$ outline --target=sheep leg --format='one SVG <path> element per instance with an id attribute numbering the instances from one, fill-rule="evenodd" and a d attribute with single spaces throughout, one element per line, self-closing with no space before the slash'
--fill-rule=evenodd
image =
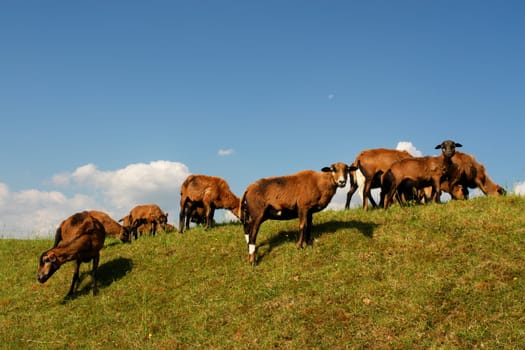
<path id="1" fill-rule="evenodd" d="M 180 222 L 181 228 L 180 232 L 182 233 L 182 224 L 183 222 L 186 229 L 187 230 L 188 230 L 190 226 L 191 216 L 192 218 L 193 213 L 195 210 L 197 205 L 191 202 L 187 202 L 184 207 L 184 210 L 181 223 Z"/>
<path id="2" fill-rule="evenodd" d="M 208 229 L 212 227 L 213 221 L 214 211 L 215 211 L 214 207 L 210 205 L 207 209 L 206 212 L 206 229 Z"/>
<path id="3" fill-rule="evenodd" d="M 384 208 L 387 209 L 391 204 L 393 200 L 395 194 L 397 190 L 397 186 L 393 183 L 389 185 L 391 186 L 386 194 L 385 193 L 384 200 Z"/>
<path id="4" fill-rule="evenodd" d="M 151 226 L 151 227 L 150 231 L 152 236 L 155 236 L 156 233 L 157 223 L 156 221 L 152 221 Z"/>
<path id="5" fill-rule="evenodd" d="M 347 193 L 346 201 L 345 205 L 345 209 L 349 209 L 350 207 L 351 198 L 358 188 L 356 184 L 352 182 L 349 190 Z"/>
<path id="6" fill-rule="evenodd" d="M 440 180 L 438 177 L 437 182 L 435 178 L 434 180 L 434 184 L 432 185 L 434 196 L 434 200 L 436 203 L 440 203 L 441 188 L 440 187 Z"/>
<path id="7" fill-rule="evenodd" d="M 186 209 L 186 203 L 181 201 L 180 211 L 179 216 L 179 233 L 183 233 L 185 221 Z"/>
<path id="8" fill-rule="evenodd" d="M 79 270 L 81 262 L 81 260 L 76 260 L 76 264 L 73 276 L 71 285 L 69 291 L 67 295 L 69 296 L 73 294 L 76 288 L 79 281 Z"/>
<path id="9" fill-rule="evenodd" d="M 308 215 L 307 211 L 303 210 L 299 210 L 299 236 L 297 244 L 297 249 L 302 249 L 307 235 L 308 223 Z"/>
<path id="10" fill-rule="evenodd" d="M 255 218 L 252 222 L 248 224 L 250 226 L 248 241 L 249 263 L 253 265 L 257 264 L 256 263 L 256 240 L 258 232 L 258 231 L 263 220 L 263 216 L 258 216 L 260 217 Z"/>
<path id="11" fill-rule="evenodd" d="M 308 246 L 313 246 L 313 240 L 311 236 L 311 234 L 313 223 L 313 215 L 312 213 L 308 213 L 307 216 L 307 226 L 305 231 L 306 233 L 306 242 Z"/>
<path id="12" fill-rule="evenodd" d="M 372 179 L 368 179 L 367 177 L 364 184 L 363 195 L 362 201 L 363 199 L 363 208 L 364 210 L 368 210 L 368 200 L 371 195 L 370 194 Z"/>
<path id="13" fill-rule="evenodd" d="M 185 217 L 185 226 L 186 230 L 188 230 L 190 226 L 191 217 L 193 213 L 193 211 L 195 207 L 196 206 L 192 205 L 188 208 L 186 208 Z"/>
<path id="14" fill-rule="evenodd" d="M 93 295 L 97 295 L 98 293 L 98 288 L 97 284 L 96 273 L 99 263 L 99 256 L 97 256 L 93 258 L 92 274 L 91 272 L 92 277 L 93 289 Z"/>
<path id="15" fill-rule="evenodd" d="M 370 202 L 375 209 L 378 206 L 374 199 L 373 198 L 371 193 L 371 189 L 370 191 L 369 189 L 368 198 L 370 201 Z"/>
<path id="16" fill-rule="evenodd" d="M 133 222 L 131 224 L 131 231 L 136 241 L 138 238 L 138 226 L 140 226 L 140 224 L 139 220 L 133 220 Z"/>

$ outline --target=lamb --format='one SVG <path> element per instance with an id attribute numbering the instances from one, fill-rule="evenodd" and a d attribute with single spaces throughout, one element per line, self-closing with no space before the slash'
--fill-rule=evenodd
<path id="1" fill-rule="evenodd" d="M 78 286 L 79 280 L 79 270 L 81 262 L 86 262 L 93 261 L 92 271 L 93 295 L 98 295 L 98 290 L 96 276 L 96 272 L 99 263 L 100 251 L 102 249 L 106 235 L 103 225 L 86 211 L 74 214 L 62 222 L 56 232 L 54 247 L 42 253 L 39 259 L 39 263 L 37 275 L 38 282 L 44 283 L 65 263 L 69 261 L 75 260 L 76 264 L 71 285 L 67 296 L 72 295 Z"/>
<path id="2" fill-rule="evenodd" d="M 223 208 L 229 210 L 237 217 L 239 217 L 239 208 L 240 204 L 239 199 L 231 190 L 227 182 L 223 179 L 219 177 L 203 175 L 189 175 L 185 180 L 181 186 L 180 210 L 179 219 L 179 232 L 183 233 L 184 228 L 189 229 L 190 220 L 198 216 L 202 216 L 202 210 L 204 211 L 206 222 L 206 228 L 210 228 L 213 223 L 214 210 Z"/>
<path id="3" fill-rule="evenodd" d="M 104 227 L 107 236 L 119 238 L 123 243 L 130 242 L 130 232 L 129 228 L 121 225 L 110 217 L 107 213 L 100 211 L 92 210 L 87 213 L 99 221 Z"/>
<path id="4" fill-rule="evenodd" d="M 456 152 L 452 160 L 453 160 L 455 166 L 450 175 L 450 180 L 452 186 L 461 185 L 466 189 L 479 187 L 482 192 L 486 195 L 490 195 L 497 196 L 506 194 L 506 190 L 494 182 L 487 174 L 485 168 L 481 163 L 477 162 L 474 156 L 461 152 Z"/>
<path id="5" fill-rule="evenodd" d="M 393 163 L 390 168 L 383 176 L 382 183 L 381 201 L 386 209 L 389 207 L 397 190 L 413 187 L 417 189 L 421 189 L 428 186 L 432 186 L 431 196 L 435 202 L 439 202 L 439 196 L 441 189 L 440 185 L 442 181 L 447 178 L 453 166 L 451 158 L 454 156 L 456 147 L 462 147 L 462 145 L 450 140 L 445 140 L 434 149 L 442 149 L 442 155 L 434 157 L 418 157 L 402 159 Z"/>
<path id="6" fill-rule="evenodd" d="M 286 220 L 299 218 L 299 235 L 297 243 L 297 248 L 302 248 L 304 243 L 312 245 L 311 233 L 313 213 L 321 211 L 329 204 L 337 189 L 346 185 L 348 173 L 352 168 L 343 163 L 336 163 L 328 167 L 322 168 L 321 172 L 306 170 L 287 176 L 272 177 L 260 179 L 254 182 L 247 187 L 242 197 L 241 202 L 240 218 L 244 228 L 245 237 L 248 244 L 249 263 L 256 264 L 256 239 L 261 224 L 268 219 L 277 220 Z"/>
<path id="7" fill-rule="evenodd" d="M 363 187 L 362 190 L 363 209 L 368 210 L 368 198 L 374 207 L 377 206 L 371 195 L 371 189 L 381 187 L 381 177 L 390 167 L 394 162 L 402 159 L 414 157 L 405 150 L 399 150 L 382 148 L 372 149 L 364 150 L 357 155 L 352 166 L 358 168 L 354 171 L 350 172 L 350 188 L 347 194 L 345 209 L 349 209 L 351 199 L 358 187 Z M 360 184 L 358 180 L 360 176 L 364 178 L 364 182 Z"/>
<path id="8" fill-rule="evenodd" d="M 128 215 L 120 219 L 119 222 L 123 222 L 123 226 L 127 227 L 133 235 L 136 240 L 138 237 L 138 229 L 141 225 L 145 225 L 150 226 L 150 232 L 154 237 L 158 225 L 164 230 L 167 222 L 168 213 L 163 212 L 159 206 L 155 204 L 148 204 L 146 205 L 138 205 L 133 208 Z"/>

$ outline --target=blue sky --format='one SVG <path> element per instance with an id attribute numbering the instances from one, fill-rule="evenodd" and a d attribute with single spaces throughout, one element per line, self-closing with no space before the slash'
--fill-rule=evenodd
<path id="1" fill-rule="evenodd" d="M 0 114 L 2 122 L 0 142 L 0 237 L 31 237 L 49 234 L 64 217 L 83 209 L 104 209 L 118 219 L 135 205 L 155 201 L 170 213 L 170 222 L 177 223 L 180 183 L 188 173 L 200 173 L 224 177 L 238 196 L 248 184 L 262 177 L 288 174 L 304 169 L 317 169 L 341 160 L 350 164 L 360 150 L 381 147 L 396 148 L 399 142 L 408 142 L 424 155 L 437 154 L 433 147 L 448 138 L 464 144 L 461 150 L 476 156 L 494 180 L 511 192 L 525 181 L 525 30 L 524 1 L 327 1 L 1 1 L 0 6 Z"/>

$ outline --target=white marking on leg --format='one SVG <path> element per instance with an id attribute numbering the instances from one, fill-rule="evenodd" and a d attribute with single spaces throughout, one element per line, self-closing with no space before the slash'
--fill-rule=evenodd
<path id="1" fill-rule="evenodd" d="M 256 245 L 254 244 L 249 244 L 249 254 L 251 255 L 255 253 Z"/>
<path id="2" fill-rule="evenodd" d="M 245 237 L 246 243 L 249 243 L 249 235 L 245 234 Z"/>

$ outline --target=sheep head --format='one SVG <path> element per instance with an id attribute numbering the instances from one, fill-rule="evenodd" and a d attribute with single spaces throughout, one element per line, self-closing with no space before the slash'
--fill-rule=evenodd
<path id="1" fill-rule="evenodd" d="M 443 156 L 447 158 L 451 158 L 455 153 L 455 149 L 458 147 L 462 147 L 462 145 L 453 141 L 449 140 L 444 141 L 435 147 L 435 149 L 441 149 L 442 151 Z"/>
<path id="2" fill-rule="evenodd" d="M 45 282 L 60 268 L 61 264 L 58 259 L 55 253 L 51 250 L 43 253 L 40 257 L 39 261 L 39 265 L 37 274 L 37 278 L 38 282 L 43 283 Z"/>
<path id="3" fill-rule="evenodd" d="M 333 164 L 329 167 L 325 167 L 320 170 L 323 172 L 330 172 L 332 177 L 333 182 L 339 187 L 345 187 L 348 176 L 351 169 L 352 168 L 348 166 L 344 163 L 341 162 Z"/>

